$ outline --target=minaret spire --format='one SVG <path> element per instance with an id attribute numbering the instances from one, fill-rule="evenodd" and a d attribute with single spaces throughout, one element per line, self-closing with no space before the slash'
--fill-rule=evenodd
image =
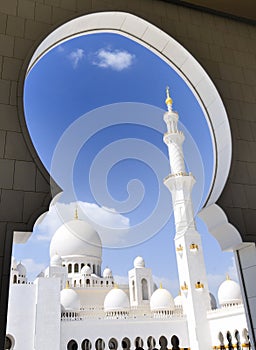
<path id="1" fill-rule="evenodd" d="M 172 104 L 173 102 L 170 96 L 170 90 L 168 85 L 166 88 L 166 98 L 165 102 L 167 106 L 169 112 L 170 111 L 172 110 Z"/>
<path id="2" fill-rule="evenodd" d="M 184 135 L 178 128 L 178 122 L 179 118 L 178 113 L 172 110 L 172 100 L 167 86 L 166 91 L 167 98 L 166 99 L 167 111 L 164 115 L 164 120 L 167 126 L 167 131 L 164 135 L 163 139 L 168 148 L 170 165 L 170 174 L 164 179 L 164 183 L 171 192 L 173 205 L 176 232 L 175 237 L 176 254 L 180 284 L 180 288 L 182 292 L 184 311 L 187 317 L 190 343 L 190 348 L 194 350 L 210 350 L 211 348 L 209 324 L 207 320 L 207 312 L 210 308 L 210 300 L 201 240 L 200 236 L 196 229 L 192 199 L 192 190 L 195 183 L 195 180 L 192 174 L 186 171 L 182 146 L 185 139 Z"/>

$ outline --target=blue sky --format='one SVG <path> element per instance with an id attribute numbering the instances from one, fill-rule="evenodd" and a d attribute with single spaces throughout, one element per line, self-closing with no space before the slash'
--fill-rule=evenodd
<path id="1" fill-rule="evenodd" d="M 178 111 L 180 119 L 180 128 L 186 135 L 184 151 L 188 171 L 192 171 L 197 180 L 193 195 L 197 207 L 203 204 L 209 191 L 213 170 L 213 153 L 210 135 L 204 115 L 192 93 L 175 71 L 152 52 L 129 39 L 116 34 L 103 33 L 77 37 L 58 46 L 45 55 L 30 72 L 26 80 L 24 101 L 27 124 L 34 144 L 44 164 L 63 189 L 63 194 L 59 200 L 59 212 L 63 213 L 63 220 L 72 219 L 74 208 L 73 201 L 79 201 L 80 216 L 83 217 L 83 210 L 93 219 L 102 218 L 98 225 L 114 227 L 115 237 L 108 230 L 104 237 L 103 267 L 109 266 L 120 281 L 124 281 L 127 272 L 132 266 L 133 259 L 138 255 L 143 255 L 147 266 L 151 267 L 158 283 L 162 281 L 176 296 L 178 290 L 176 260 L 173 246 L 174 226 L 171 208 L 171 195 L 162 183 L 163 177 L 168 175 L 169 169 L 166 146 L 161 139 L 166 128 L 162 119 L 165 108 L 165 87 L 169 85 L 174 104 L 173 108 Z M 15 246 L 14 255 L 25 262 L 32 271 L 31 278 L 47 265 L 49 241 L 53 231 L 59 224 L 56 219 L 56 214 L 53 209 L 47 220 L 38 227 L 26 245 Z M 221 252 L 217 243 L 208 233 L 203 223 L 198 220 L 198 229 L 202 235 L 207 269 L 210 279 L 210 286 L 216 293 L 216 286 L 224 279 L 227 272 L 235 276 L 232 254 Z M 126 241 L 125 234 L 134 227 Z M 101 207 L 110 208 L 105 211 Z"/>

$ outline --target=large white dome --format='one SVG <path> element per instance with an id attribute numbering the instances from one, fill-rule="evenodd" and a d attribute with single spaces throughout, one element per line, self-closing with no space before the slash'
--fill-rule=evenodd
<path id="1" fill-rule="evenodd" d="M 104 302 L 104 310 L 107 311 L 124 311 L 128 309 L 129 309 L 130 305 L 129 304 L 129 299 L 126 293 L 122 290 L 118 288 L 113 288 L 106 296 Z"/>
<path id="2" fill-rule="evenodd" d="M 241 304 L 242 302 L 242 298 L 239 284 L 233 280 L 227 279 L 220 286 L 218 290 L 218 300 L 220 305 L 222 306 L 236 304 Z"/>
<path id="3" fill-rule="evenodd" d="M 66 311 L 78 311 L 80 308 L 80 299 L 77 293 L 73 289 L 65 288 L 67 289 L 63 289 L 60 294 L 60 300 L 62 308 Z"/>
<path id="4" fill-rule="evenodd" d="M 151 311 L 171 310 L 174 310 L 175 305 L 174 302 L 172 295 L 171 296 L 170 292 L 163 288 L 158 288 L 152 295 L 150 299 L 150 305 Z"/>
<path id="5" fill-rule="evenodd" d="M 55 233 L 51 241 L 50 248 L 50 257 L 53 257 L 57 252 L 61 257 L 74 256 L 78 255 L 82 256 L 86 256 L 95 257 L 101 259 L 102 253 L 102 245 L 101 240 L 98 234 L 87 222 L 77 219 L 68 222 L 59 227 Z"/>

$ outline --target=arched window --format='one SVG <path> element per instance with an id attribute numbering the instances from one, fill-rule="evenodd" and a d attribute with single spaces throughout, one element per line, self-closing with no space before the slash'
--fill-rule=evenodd
<path id="1" fill-rule="evenodd" d="M 167 350 L 167 346 L 168 342 L 166 337 L 165 336 L 161 336 L 159 339 L 160 350 Z"/>
<path id="2" fill-rule="evenodd" d="M 13 278 L 13 283 L 16 284 L 17 282 L 17 275 L 14 275 Z"/>
<path id="3" fill-rule="evenodd" d="M 82 350 L 91 350 L 92 346 L 91 341 L 88 339 L 84 339 L 81 345 Z"/>
<path id="4" fill-rule="evenodd" d="M 14 348 L 14 341 L 13 337 L 12 337 L 9 335 L 8 334 L 5 338 L 5 342 L 4 347 L 5 350 L 10 350 Z"/>
<path id="5" fill-rule="evenodd" d="M 236 346 L 237 350 L 242 350 L 241 344 L 239 331 L 237 330 L 235 330 L 234 335 L 236 339 Z"/>
<path id="6" fill-rule="evenodd" d="M 130 339 L 126 337 L 122 339 L 121 345 L 123 350 L 130 350 L 131 344 Z"/>
<path id="7" fill-rule="evenodd" d="M 74 272 L 77 273 L 79 272 L 79 266 L 77 262 L 74 266 Z"/>
<path id="8" fill-rule="evenodd" d="M 232 343 L 232 337 L 230 331 L 228 331 L 226 336 L 228 341 L 228 348 L 229 350 L 233 350 L 234 349 Z"/>
<path id="9" fill-rule="evenodd" d="M 81 263 L 81 269 L 86 265 L 83 263 Z"/>
<path id="10" fill-rule="evenodd" d="M 243 340 L 244 338 L 243 342 L 246 344 L 248 344 L 248 348 L 251 349 L 250 343 L 248 330 L 245 328 L 244 328 L 242 332 Z"/>
<path id="11" fill-rule="evenodd" d="M 155 348 L 156 344 L 156 343 L 155 339 L 151 336 L 149 336 L 147 340 L 147 342 L 148 350 L 151 350 Z"/>
<path id="12" fill-rule="evenodd" d="M 179 338 L 175 335 L 174 334 L 171 338 L 172 350 L 180 350 L 179 343 Z"/>
<path id="13" fill-rule="evenodd" d="M 218 338 L 220 342 L 220 349 L 225 349 L 224 341 L 224 337 L 221 331 L 220 333 L 219 331 Z"/>
<path id="14" fill-rule="evenodd" d="M 132 289 L 133 301 L 135 301 L 135 283 L 133 279 L 132 284 Z"/>
<path id="15" fill-rule="evenodd" d="M 141 282 L 142 288 L 142 300 L 147 300 L 149 299 L 148 294 L 148 284 L 146 279 L 144 277 Z"/>
<path id="16" fill-rule="evenodd" d="M 105 343 L 103 339 L 99 338 L 98 338 L 95 343 L 95 346 L 96 350 L 104 350 L 105 348 Z"/>
<path id="17" fill-rule="evenodd" d="M 72 273 L 72 264 L 68 264 L 68 273 Z"/>
<path id="18" fill-rule="evenodd" d="M 90 286 L 90 280 L 88 279 L 86 279 L 86 285 L 89 286 Z"/>
<path id="19" fill-rule="evenodd" d="M 143 341 L 141 337 L 136 337 L 135 342 L 135 347 L 137 350 L 143 348 Z"/>
<path id="20" fill-rule="evenodd" d="M 74 287 L 76 287 L 76 280 L 74 280 Z"/>
<path id="21" fill-rule="evenodd" d="M 111 338 L 108 343 L 108 346 L 110 350 L 116 350 L 118 347 L 118 343 L 116 339 L 115 338 Z"/>
<path id="22" fill-rule="evenodd" d="M 96 273 L 95 266 L 95 264 L 93 264 L 93 273 Z"/>
<path id="23" fill-rule="evenodd" d="M 69 341 L 67 345 L 67 350 L 76 350 L 78 349 L 78 345 L 76 341 L 72 339 L 72 340 Z"/>

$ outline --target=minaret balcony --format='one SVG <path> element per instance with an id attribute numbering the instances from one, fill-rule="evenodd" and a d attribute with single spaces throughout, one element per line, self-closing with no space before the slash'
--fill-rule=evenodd
<path id="1" fill-rule="evenodd" d="M 164 178 L 164 184 L 168 187 L 170 191 L 184 190 L 187 193 L 191 193 L 192 191 L 193 185 L 195 184 L 195 180 L 193 176 L 194 175 L 188 174 L 185 172 L 176 172 L 178 173 L 170 174 Z"/>
<path id="2" fill-rule="evenodd" d="M 184 142 L 185 138 L 184 134 L 180 131 L 176 131 L 178 132 L 167 132 L 164 134 L 163 141 L 164 141 L 166 145 L 172 144 L 176 144 L 180 146 Z"/>

